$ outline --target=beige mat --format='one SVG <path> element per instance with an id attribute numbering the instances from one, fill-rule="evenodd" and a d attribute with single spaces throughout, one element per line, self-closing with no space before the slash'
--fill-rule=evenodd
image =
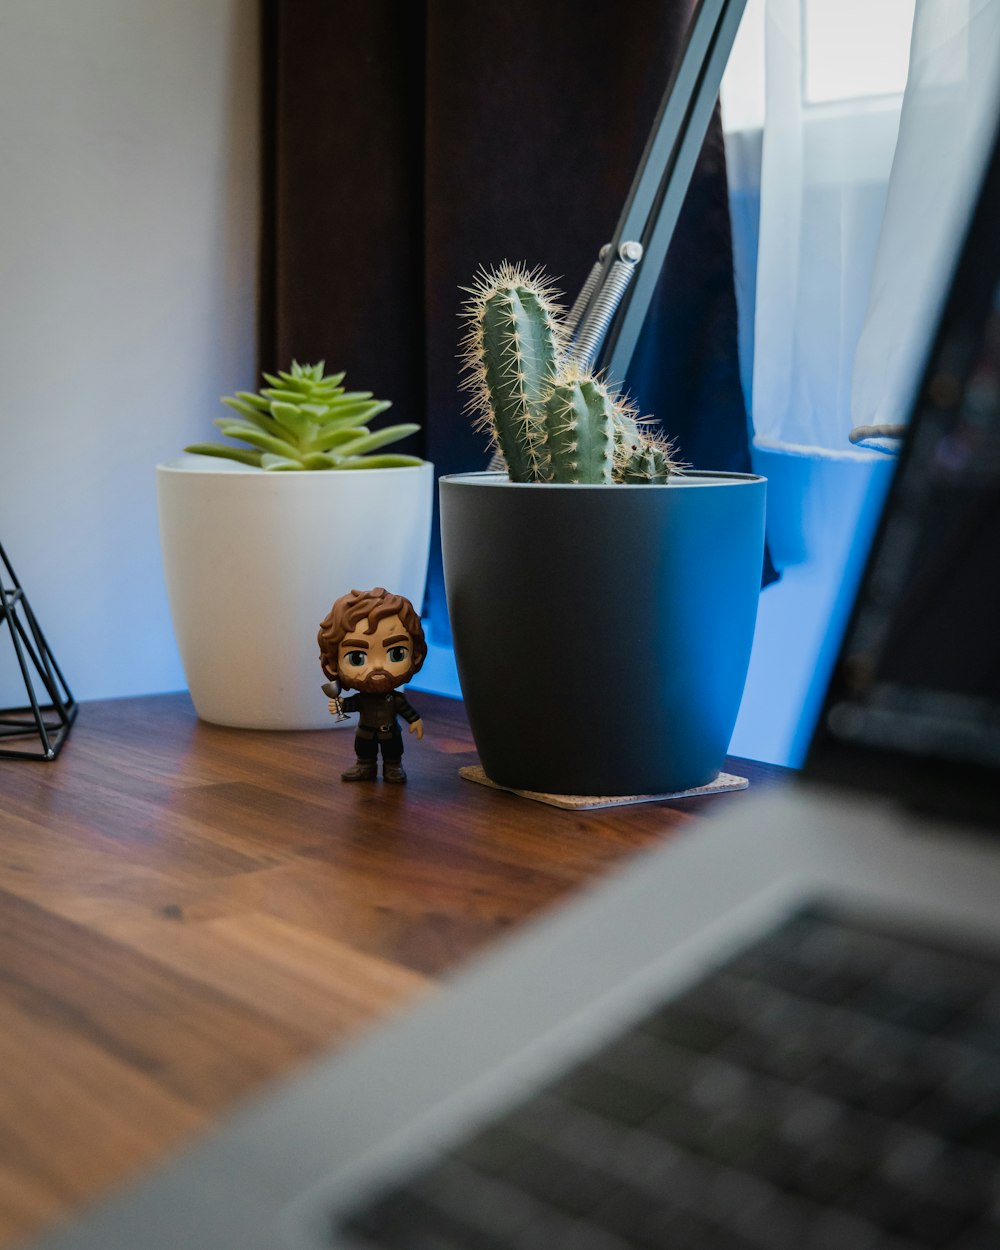
<path id="1" fill-rule="evenodd" d="M 674 793 L 618 796 L 594 796 L 549 794 L 500 786 L 488 778 L 480 765 L 470 765 L 459 768 L 459 775 L 468 780 L 539 802 L 570 810 L 596 809 L 631 804 L 662 801 L 741 790 L 748 787 L 749 783 L 746 778 L 722 772 L 710 783 L 704 786 Z"/>

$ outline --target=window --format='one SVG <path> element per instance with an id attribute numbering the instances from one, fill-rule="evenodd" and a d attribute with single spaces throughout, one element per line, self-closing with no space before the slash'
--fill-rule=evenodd
<path id="1" fill-rule="evenodd" d="M 915 0 L 797 0 L 802 47 L 801 104 L 806 108 L 901 97 L 907 78 Z M 764 118 L 765 18 L 768 0 L 747 0 L 746 8 L 722 84 L 723 121 L 728 131 L 760 129 Z M 778 18 L 774 32 L 779 38 L 785 33 Z M 969 0 L 954 0 L 966 8 Z"/>
<path id="2" fill-rule="evenodd" d="M 804 105 L 818 105 L 888 95 L 901 95 L 906 85 L 915 0 L 833 0 L 801 0 L 804 48 L 802 95 Z"/>

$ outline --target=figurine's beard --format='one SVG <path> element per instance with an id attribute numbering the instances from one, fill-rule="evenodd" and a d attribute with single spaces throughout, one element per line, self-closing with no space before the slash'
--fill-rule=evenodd
<path id="1" fill-rule="evenodd" d="M 364 693 L 383 693 L 394 688 L 406 680 L 410 673 L 398 678 L 394 677 L 386 671 L 381 669 L 376 669 L 369 672 L 367 676 L 353 683 L 357 690 Z"/>

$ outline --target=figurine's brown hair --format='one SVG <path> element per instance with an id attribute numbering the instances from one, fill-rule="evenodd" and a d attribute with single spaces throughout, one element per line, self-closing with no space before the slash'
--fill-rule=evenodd
<path id="1" fill-rule="evenodd" d="M 411 676 L 419 670 L 428 654 L 420 618 L 407 598 L 387 591 L 381 587 L 375 587 L 366 592 L 354 590 L 336 600 L 330 611 L 321 623 L 318 634 L 321 667 L 329 678 L 336 678 L 339 645 L 348 632 L 361 620 L 366 619 L 372 628 L 385 617 L 397 615 L 412 640 Z"/>

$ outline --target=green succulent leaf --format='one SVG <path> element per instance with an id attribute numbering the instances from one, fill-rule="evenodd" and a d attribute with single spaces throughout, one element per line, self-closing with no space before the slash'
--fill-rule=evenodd
<path id="1" fill-rule="evenodd" d="M 293 471 L 302 470 L 304 466 L 299 460 L 267 453 L 262 456 L 262 466 L 265 470 L 272 471 Z"/>
<path id="2" fill-rule="evenodd" d="M 360 391 L 356 392 L 345 392 L 339 397 L 341 402 L 345 403 L 364 400 L 371 400 L 373 397 L 373 393 L 369 391 Z"/>
<path id="3" fill-rule="evenodd" d="M 320 452 L 310 452 L 301 456 L 303 467 L 310 470 L 325 470 L 336 467 L 336 458 L 324 454 Z"/>
<path id="4" fill-rule="evenodd" d="M 234 397 L 227 397 L 222 399 L 222 403 L 250 422 L 256 425 L 259 419 L 269 415 L 262 411 Z M 223 419 L 216 419 L 216 424 Z"/>
<path id="5" fill-rule="evenodd" d="M 339 403 L 329 406 L 328 415 L 321 423 L 325 428 L 330 421 L 335 420 L 340 423 L 348 419 L 359 424 L 365 424 L 392 406 L 391 401 L 356 400 L 349 403 Z"/>
<path id="6" fill-rule="evenodd" d="M 328 375 L 324 375 L 319 365 L 311 374 L 304 372 L 303 376 L 307 378 L 314 386 L 331 387 L 340 387 L 346 375 L 345 371 L 341 371 L 335 374 Z"/>
<path id="7" fill-rule="evenodd" d="M 240 439 L 264 451 L 285 457 L 298 457 L 299 449 L 293 444 L 284 439 L 268 434 L 244 423 L 232 422 L 220 426 L 222 433 L 228 436 Z"/>
<path id="8" fill-rule="evenodd" d="M 238 399 L 232 398 L 225 398 L 222 402 L 243 417 L 254 426 L 273 435 L 280 436 L 281 428 L 278 424 L 270 415 Z M 231 419 L 222 418 L 216 419 L 215 424 L 221 425 L 223 421 L 230 421 Z"/>
<path id="9" fill-rule="evenodd" d="M 355 416 L 350 415 L 340 419 L 326 421 L 318 428 L 310 442 L 310 449 L 320 446 L 320 441 L 335 433 L 350 430 L 360 433 L 369 431 L 367 425 L 361 424 Z"/>
<path id="10" fill-rule="evenodd" d="M 371 432 L 364 426 L 357 426 L 352 424 L 348 426 L 322 431 L 309 443 L 307 450 L 311 452 L 315 451 L 324 452 L 367 435 Z"/>
<path id="11" fill-rule="evenodd" d="M 418 466 L 424 463 L 421 458 L 399 453 L 387 453 L 380 455 L 365 455 L 354 457 L 340 461 L 334 466 L 339 470 L 389 468 Z"/>
<path id="12" fill-rule="evenodd" d="M 262 459 L 262 453 L 218 444 L 193 444 L 184 448 L 187 453 L 228 459 L 256 467 L 260 467 Z"/>
<path id="13" fill-rule="evenodd" d="M 307 396 L 306 391 L 283 388 L 265 388 L 262 394 L 268 397 L 271 402 L 272 411 L 275 402 L 281 402 L 299 406 Z"/>
<path id="14" fill-rule="evenodd" d="M 317 424 L 296 405 L 282 402 L 273 402 L 272 407 L 272 413 L 278 424 L 300 444 L 307 442 L 310 438 L 314 437 L 317 431 Z"/>
<path id="15" fill-rule="evenodd" d="M 236 394 L 236 398 L 256 408 L 265 413 L 270 413 L 270 402 L 264 395 L 239 390 Z M 226 397 L 221 401 L 224 403 L 230 402 Z"/>
<path id="16" fill-rule="evenodd" d="M 404 423 L 364 435 L 343 444 L 338 449 L 338 456 L 349 457 L 363 456 L 386 445 L 406 437 L 414 433 L 419 429 L 418 425 L 411 423 Z"/>
<path id="17" fill-rule="evenodd" d="M 248 431 L 252 433 L 260 432 L 260 427 L 249 422 L 236 420 L 231 417 L 219 417 L 212 422 L 225 433 L 232 437 L 242 437 L 243 432 Z"/>

